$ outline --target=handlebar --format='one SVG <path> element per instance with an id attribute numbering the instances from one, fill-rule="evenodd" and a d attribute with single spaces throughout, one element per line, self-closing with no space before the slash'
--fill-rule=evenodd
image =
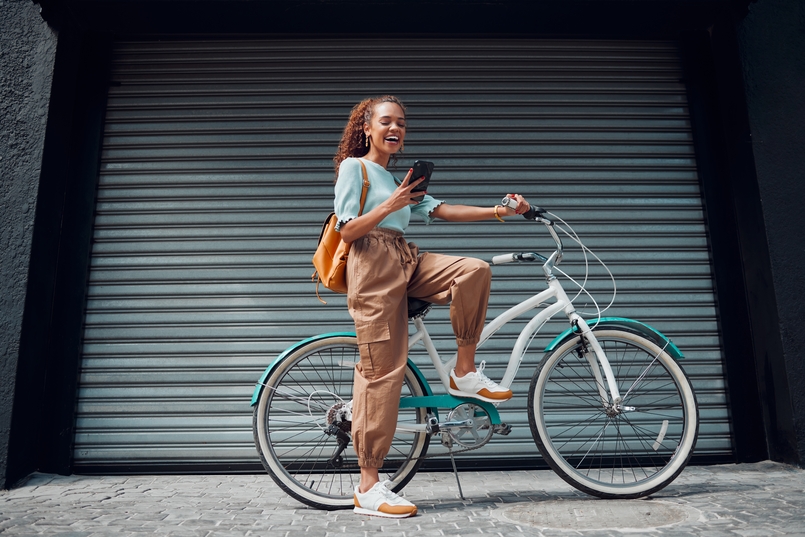
<path id="1" fill-rule="evenodd" d="M 539 254 L 533 253 L 517 253 L 494 256 L 491 263 L 494 265 L 519 261 L 534 261 L 539 260 L 544 261 L 543 270 L 548 279 L 554 278 L 552 273 L 553 267 L 557 265 L 561 262 L 563 255 L 563 247 L 562 242 L 555 230 L 553 221 L 545 216 L 546 210 L 532 204 L 527 212 L 523 214 L 524 218 L 544 224 L 556 244 L 556 250 L 547 258 Z M 504 197 L 501 202 L 502 205 L 513 209 L 517 208 L 517 202 L 514 198 Z"/>
<path id="2" fill-rule="evenodd" d="M 547 262 L 548 258 L 540 254 L 533 252 L 524 252 L 520 253 L 515 253 L 499 255 L 492 258 L 492 264 L 495 265 L 503 264 L 513 262 L 531 262 L 538 261 Z"/>

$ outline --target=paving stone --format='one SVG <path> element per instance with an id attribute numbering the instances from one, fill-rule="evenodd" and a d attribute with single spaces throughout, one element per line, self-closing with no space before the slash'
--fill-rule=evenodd
<path id="1" fill-rule="evenodd" d="M 601 506 L 595 513 L 611 511 L 606 501 L 594 499 L 570 487 L 550 471 L 465 472 L 460 475 L 465 499 L 460 499 L 454 476 L 449 473 L 421 473 L 405 488 L 405 496 L 419 506 L 419 516 L 398 520 L 354 515 L 350 510 L 326 512 L 310 508 L 285 495 L 266 475 L 198 476 L 59 476 L 35 473 L 12 490 L 0 491 L 0 535 L 31 536 L 155 535 L 185 537 L 269 536 L 284 537 L 375 536 L 428 537 L 488 535 L 557 537 L 607 537 L 627 535 L 722 537 L 792 535 L 805 535 L 805 470 L 766 461 L 761 463 L 687 468 L 675 482 L 652 496 L 650 501 L 667 503 L 698 514 L 681 522 L 640 531 L 602 528 L 576 531 L 569 527 L 542 529 L 536 517 L 534 525 L 507 521 L 496 515 L 513 505 L 527 513 L 529 509 L 565 508 L 580 500 L 584 505 Z M 650 504 L 640 500 L 624 500 L 639 510 Z"/>

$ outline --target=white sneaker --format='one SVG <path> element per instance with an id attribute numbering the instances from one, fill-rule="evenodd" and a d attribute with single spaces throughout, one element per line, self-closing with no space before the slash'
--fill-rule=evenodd
<path id="1" fill-rule="evenodd" d="M 387 480 L 387 481 L 377 483 L 369 490 L 365 493 L 360 493 L 358 485 L 355 487 L 354 496 L 354 512 L 360 514 L 391 518 L 402 518 L 414 516 L 417 512 L 416 506 L 396 494 L 391 490 L 392 482 Z"/>
<path id="2" fill-rule="evenodd" d="M 482 361 L 476 372 L 469 373 L 463 377 L 456 377 L 454 368 L 450 373 L 450 380 L 448 391 L 451 395 L 478 399 L 491 403 L 504 401 L 510 399 L 513 395 L 511 390 L 502 388 L 483 373 L 485 366 L 485 361 Z"/>

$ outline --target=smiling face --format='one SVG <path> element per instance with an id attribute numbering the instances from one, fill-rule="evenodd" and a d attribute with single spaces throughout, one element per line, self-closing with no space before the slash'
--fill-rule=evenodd
<path id="1" fill-rule="evenodd" d="M 398 104 L 391 102 L 383 102 L 375 105 L 370 121 L 364 124 L 364 132 L 370 141 L 369 159 L 376 155 L 387 162 L 390 157 L 401 149 L 406 134 L 406 125 L 404 111 Z"/>

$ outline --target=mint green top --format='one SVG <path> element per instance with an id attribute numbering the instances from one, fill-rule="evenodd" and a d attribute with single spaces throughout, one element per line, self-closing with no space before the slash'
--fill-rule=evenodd
<path id="1" fill-rule="evenodd" d="M 340 230 L 341 225 L 357 217 L 360 210 L 360 200 L 363 182 L 362 170 L 358 158 L 347 158 L 341 163 L 335 189 L 334 211 L 338 219 L 336 231 Z M 367 194 L 363 214 L 367 213 L 389 198 L 398 185 L 393 175 L 380 165 L 369 160 L 361 159 L 365 164 L 370 185 Z M 426 194 L 423 200 L 417 204 L 407 206 L 386 216 L 377 227 L 398 231 L 404 233 L 410 221 L 411 213 L 418 214 L 428 225 L 434 220 L 431 216 L 432 211 L 444 202 L 436 199 Z"/>

